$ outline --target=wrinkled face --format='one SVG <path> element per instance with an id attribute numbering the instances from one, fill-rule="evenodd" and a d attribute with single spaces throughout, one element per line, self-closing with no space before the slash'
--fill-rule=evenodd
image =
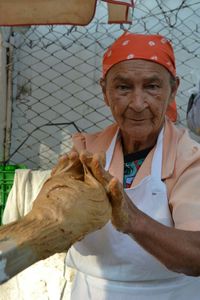
<path id="1" fill-rule="evenodd" d="M 114 118 L 120 127 L 122 134 L 128 138 L 133 137 L 140 140 L 150 138 L 156 138 L 163 124 L 166 111 L 168 105 L 175 97 L 178 85 L 178 81 L 177 79 L 172 87 L 170 80 L 170 74 L 163 66 L 153 62 L 138 59 L 120 62 L 112 67 L 107 74 L 105 79 L 101 81 L 101 84 L 106 104 L 110 107 Z"/>

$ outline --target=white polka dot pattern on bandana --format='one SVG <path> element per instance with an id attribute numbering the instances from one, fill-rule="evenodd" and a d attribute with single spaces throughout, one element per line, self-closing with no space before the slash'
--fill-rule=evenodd
<path id="1" fill-rule="evenodd" d="M 107 55 L 107 57 L 111 57 L 112 53 L 112 50 L 110 50 Z"/>
<path id="2" fill-rule="evenodd" d="M 170 73 L 175 76 L 176 73 L 175 60 L 172 46 L 167 38 L 163 36 L 157 35 L 152 35 L 134 34 L 129 32 L 125 32 L 122 36 L 117 39 L 115 43 L 108 49 L 106 54 L 105 54 L 103 63 L 105 67 L 103 71 L 104 76 L 108 70 L 113 65 L 117 63 L 125 60 L 138 59 L 142 59 L 152 61 L 160 64 L 167 68 Z"/>
<path id="3" fill-rule="evenodd" d="M 134 54 L 129 54 L 127 57 L 127 59 L 133 59 L 134 58 Z"/>
<path id="4" fill-rule="evenodd" d="M 130 40 L 127 40 L 123 42 L 122 45 L 123 46 L 124 46 L 128 45 L 129 41 Z"/>
<path id="5" fill-rule="evenodd" d="M 148 45 L 149 44 L 151 46 L 155 46 L 157 44 L 153 41 L 149 41 Z"/>
<path id="6" fill-rule="evenodd" d="M 151 56 L 150 59 L 153 60 L 157 61 L 158 59 L 159 58 L 155 55 L 156 56 Z"/>

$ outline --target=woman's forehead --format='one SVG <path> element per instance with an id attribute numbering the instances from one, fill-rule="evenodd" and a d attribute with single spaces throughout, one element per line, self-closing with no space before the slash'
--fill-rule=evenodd
<path id="1" fill-rule="evenodd" d="M 170 76 L 169 72 L 161 65 L 160 64 L 144 60 L 131 60 L 127 61 L 123 61 L 113 66 L 109 71 L 106 77 L 106 79 L 119 80 L 128 80 L 134 78 L 134 77 L 144 79 L 151 79 L 158 80 L 164 78 L 169 78 Z"/>

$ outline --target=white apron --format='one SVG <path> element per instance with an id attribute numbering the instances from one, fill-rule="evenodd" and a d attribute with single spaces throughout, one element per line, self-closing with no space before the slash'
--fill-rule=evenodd
<path id="1" fill-rule="evenodd" d="M 170 271 L 163 265 L 135 242 L 132 238 L 125 234 L 118 232 L 109 221 L 101 230 L 88 235 L 81 241 L 75 244 L 68 253 L 67 262 L 68 266 L 78 269 L 73 285 L 71 295 L 71 300 L 77 300 L 81 299 L 86 300 L 154 300 L 200 300 L 200 278 L 190 277 Z M 166 226 L 174 226 L 169 209 L 165 183 L 161 182 L 162 161 L 163 129 L 159 136 L 152 161 L 151 174 L 143 179 L 138 185 L 125 191 L 136 206 L 145 213 Z M 118 131 L 111 143 L 106 155 L 106 169 L 109 169 L 118 135 Z"/>

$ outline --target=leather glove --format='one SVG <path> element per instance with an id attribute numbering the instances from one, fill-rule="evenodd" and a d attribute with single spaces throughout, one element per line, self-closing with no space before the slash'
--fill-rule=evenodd
<path id="1" fill-rule="evenodd" d="M 89 152 L 85 151 L 80 156 L 81 161 L 85 163 L 90 170 L 93 175 L 104 187 L 109 198 L 110 202 L 112 206 L 112 215 L 111 220 L 113 224 L 117 230 L 127 234 L 131 232 L 131 227 L 133 223 L 133 216 L 138 210 L 125 192 L 123 186 L 118 179 L 114 177 L 107 171 L 105 171 L 104 166 L 102 162 L 102 154 L 97 154 L 91 155 Z"/>
<path id="2" fill-rule="evenodd" d="M 0 260 L 1 266 L 0 283 L 6 281 L 26 268 L 38 261 L 59 252 L 67 251 L 73 243 L 83 238 L 86 234 L 97 230 L 104 226 L 109 220 L 111 216 L 111 206 L 105 190 L 95 177 L 93 177 L 90 170 L 85 163 L 80 161 L 78 153 L 72 152 L 61 158 L 55 168 L 54 168 L 50 177 L 44 184 L 34 203 L 32 210 L 22 219 L 1 227 L 0 232 Z M 104 162 L 99 157 L 99 161 Z"/>
<path id="3" fill-rule="evenodd" d="M 49 242 L 46 252 L 62 252 L 69 248 L 72 244 L 81 239 L 87 234 L 103 227 L 111 218 L 111 206 L 105 190 L 99 181 L 92 175 L 90 170 L 85 163 L 80 161 L 78 153 L 72 151 L 72 152 L 61 157 L 57 165 L 52 171 L 51 177 L 45 182 L 39 194 L 34 202 L 32 210 L 26 217 L 30 219 L 39 220 L 43 224 L 52 224 L 55 231 L 55 224 L 57 229 L 56 231 L 57 237 L 54 243 Z M 51 228 L 45 234 L 51 235 Z M 101 156 L 100 160 L 103 164 L 103 159 Z M 42 256 L 45 257 L 47 253 L 43 253 Z M 36 251 L 40 251 L 40 247 L 38 247 Z"/>

